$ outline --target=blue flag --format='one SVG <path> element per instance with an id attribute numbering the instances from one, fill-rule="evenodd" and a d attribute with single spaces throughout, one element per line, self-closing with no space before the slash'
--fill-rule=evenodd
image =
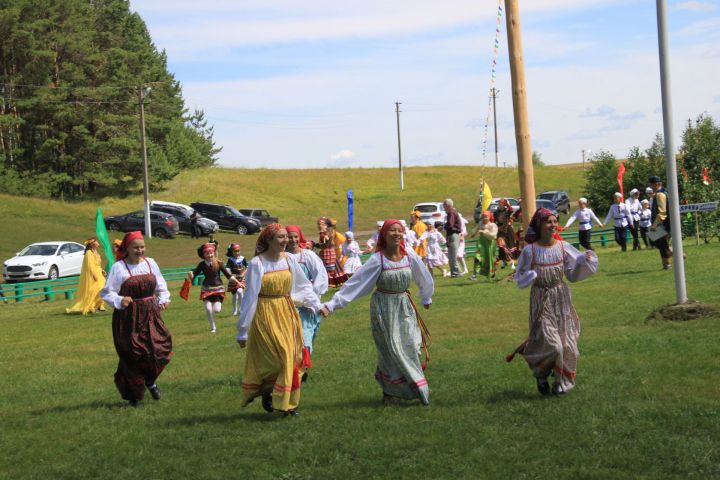
<path id="1" fill-rule="evenodd" d="M 353 193 L 352 189 L 348 190 L 347 194 L 348 210 L 348 228 L 351 232 L 353 229 Z"/>

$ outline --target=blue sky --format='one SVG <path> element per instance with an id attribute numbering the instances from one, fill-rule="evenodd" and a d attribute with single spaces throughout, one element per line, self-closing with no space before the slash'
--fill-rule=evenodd
<path id="1" fill-rule="evenodd" d="M 167 51 L 169 67 L 181 83 L 187 106 L 201 108 L 215 128 L 215 142 L 222 147 L 220 165 L 238 167 L 298 168 L 333 167 L 391 167 L 397 165 L 395 102 L 400 101 L 403 160 L 406 165 L 495 165 L 492 127 L 483 149 L 498 2 L 494 0 L 404 0 L 324 1 L 258 0 L 198 2 L 193 0 L 131 0 L 131 8 L 142 16 L 157 47 Z M 647 0 L 522 0 L 521 14 L 532 146 L 550 164 L 581 161 L 581 150 L 606 150 L 622 158 L 635 144 L 645 149 L 662 127 L 655 2 Z M 668 0 L 674 121 L 677 139 L 688 120 L 706 112 L 720 121 L 720 0 Z M 516 159 L 505 21 L 503 16 L 497 70 L 498 145 L 500 164 L 516 165 Z"/>

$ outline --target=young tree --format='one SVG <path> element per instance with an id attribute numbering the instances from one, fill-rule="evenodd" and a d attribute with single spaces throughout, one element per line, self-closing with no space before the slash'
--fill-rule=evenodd
<path id="1" fill-rule="evenodd" d="M 589 206 L 595 211 L 599 218 L 603 219 L 611 204 L 612 204 L 614 192 L 618 191 L 617 174 L 619 164 L 615 156 L 606 151 L 602 151 L 592 156 L 589 169 L 587 169 L 585 174 L 586 180 L 584 195 L 588 200 Z"/>

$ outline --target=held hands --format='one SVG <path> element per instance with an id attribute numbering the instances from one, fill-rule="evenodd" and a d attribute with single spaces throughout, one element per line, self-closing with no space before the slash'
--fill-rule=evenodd
<path id="1" fill-rule="evenodd" d="M 331 313 L 327 307 L 325 306 L 323 306 L 319 311 L 319 312 L 324 318 L 328 317 Z"/>

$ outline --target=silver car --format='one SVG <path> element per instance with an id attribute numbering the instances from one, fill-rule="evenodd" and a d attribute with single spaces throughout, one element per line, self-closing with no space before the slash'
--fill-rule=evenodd
<path id="1" fill-rule="evenodd" d="M 4 262 L 3 275 L 6 282 L 13 282 L 40 279 L 49 279 L 53 280 L 65 276 L 79 275 L 84 257 L 85 247 L 80 243 L 58 241 L 56 242 L 44 242 L 31 244 L 17 253 L 15 257 L 9 259 Z"/>

